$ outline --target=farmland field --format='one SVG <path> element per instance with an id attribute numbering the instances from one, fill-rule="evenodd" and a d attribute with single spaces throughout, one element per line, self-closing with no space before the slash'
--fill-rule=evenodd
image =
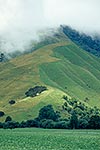
<path id="1" fill-rule="evenodd" d="M 53 129 L 55 130 L 43 129 L 37 129 L 33 128 L 27 129 L 21 129 L 5 130 L 1 129 L 0 132 L 0 150 L 100 150 L 100 131 L 98 130 L 59 130 Z"/>

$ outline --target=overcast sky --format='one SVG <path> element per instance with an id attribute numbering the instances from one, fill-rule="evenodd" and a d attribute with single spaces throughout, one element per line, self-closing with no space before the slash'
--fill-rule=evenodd
<path id="1" fill-rule="evenodd" d="M 48 27 L 56 27 L 60 25 L 60 24 L 64 24 L 69 25 L 76 29 L 84 32 L 88 32 L 93 33 L 91 32 L 96 32 L 100 33 L 100 0 L 0 0 L 0 36 L 2 40 L 1 45 L 2 52 L 3 51 L 13 51 L 15 48 L 18 49 L 24 50 L 25 46 L 26 47 L 30 40 L 38 39 L 38 35 L 37 32 Z"/>

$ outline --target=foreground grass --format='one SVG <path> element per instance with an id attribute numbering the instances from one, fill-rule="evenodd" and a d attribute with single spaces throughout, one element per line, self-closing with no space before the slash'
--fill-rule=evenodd
<path id="1" fill-rule="evenodd" d="M 36 129 L 33 128 L 29 129 L 23 129 L 5 130 L 0 129 L 0 150 L 68 150 L 100 150 L 100 131 L 96 130 L 56 130 L 40 129 Z"/>

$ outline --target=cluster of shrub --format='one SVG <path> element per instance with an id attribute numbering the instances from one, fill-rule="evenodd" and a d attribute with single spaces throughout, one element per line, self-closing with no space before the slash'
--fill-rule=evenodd
<path id="1" fill-rule="evenodd" d="M 2 54 L 1 52 L 0 57 L 0 62 L 5 62 L 6 60 L 6 58 L 3 52 Z"/>
<path id="2" fill-rule="evenodd" d="M 80 47 L 89 52 L 99 57 L 100 57 L 100 37 L 98 36 L 96 36 L 92 38 L 92 37 L 87 35 L 83 33 L 80 33 L 77 31 L 68 26 L 61 26 L 63 30 L 63 31 L 65 34 L 66 35 L 74 42 L 80 46 Z"/>
<path id="3" fill-rule="evenodd" d="M 41 128 L 58 129 L 100 129 L 100 110 L 95 107 L 96 108 L 88 108 L 83 104 L 79 102 L 76 100 L 68 100 L 66 96 L 64 96 L 64 99 L 66 99 L 66 101 L 62 107 L 64 109 L 61 111 L 66 111 L 68 113 L 66 117 L 66 119 L 62 119 L 59 112 L 54 110 L 52 106 L 53 105 L 47 105 L 40 109 L 39 114 L 37 118 L 30 120 L 20 122 L 22 123 L 12 121 L 12 119 L 9 115 L 6 119 L 4 123 L 0 123 L 0 128 L 5 128 L 3 129 L 11 128 L 9 129 L 18 128 L 27 128 L 34 127 Z"/>
<path id="4" fill-rule="evenodd" d="M 25 94 L 27 97 L 33 97 L 37 96 L 37 95 L 42 93 L 44 91 L 48 89 L 44 86 L 36 86 L 34 87 L 29 89 Z"/>

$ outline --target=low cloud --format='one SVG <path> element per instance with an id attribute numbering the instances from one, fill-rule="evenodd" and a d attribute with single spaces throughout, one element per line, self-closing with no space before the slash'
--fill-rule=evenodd
<path id="1" fill-rule="evenodd" d="M 39 41 L 39 36 L 42 30 L 45 31 L 49 28 L 57 27 L 61 24 L 64 24 L 69 25 L 73 27 L 80 31 L 91 33 L 95 32 L 100 33 L 100 1 L 98 0 L 0 0 L 0 50 L 2 51 L 11 52 L 17 50 L 25 51 L 24 50 L 29 46 L 30 42 L 31 41 L 36 40 L 34 41 Z"/>

